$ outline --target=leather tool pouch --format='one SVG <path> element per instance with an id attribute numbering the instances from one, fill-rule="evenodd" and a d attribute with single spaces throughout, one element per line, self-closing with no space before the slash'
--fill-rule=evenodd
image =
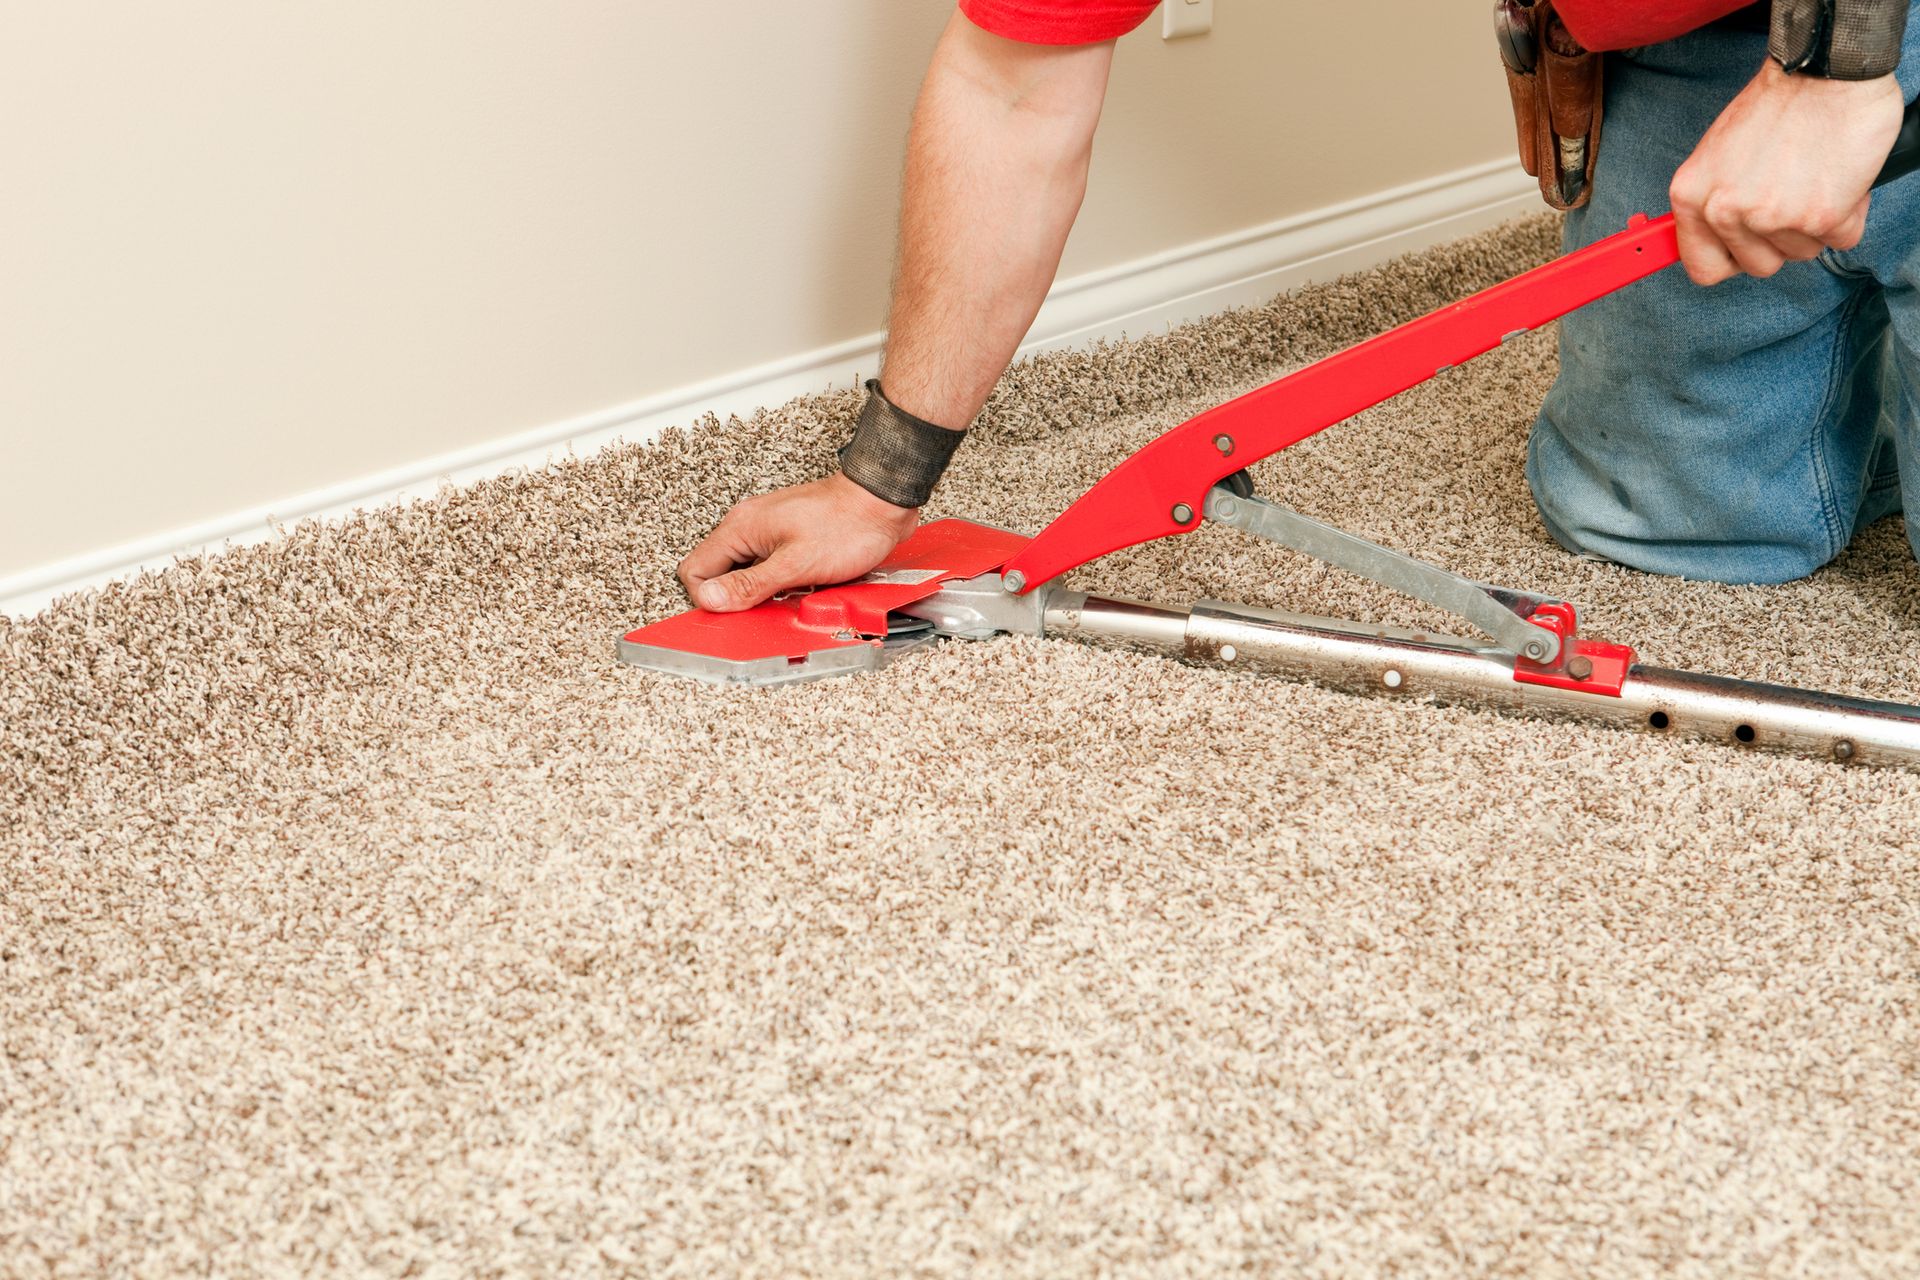
<path id="1" fill-rule="evenodd" d="M 1543 198 L 1555 209 L 1571 209 L 1585 204 L 1591 193 L 1591 179 L 1601 133 L 1603 76 L 1602 55 L 1585 50 L 1574 41 L 1554 11 L 1554 0 L 1501 0 L 1496 6 L 1496 29 L 1516 121 L 1518 147 L 1523 168 L 1538 179 Z"/>

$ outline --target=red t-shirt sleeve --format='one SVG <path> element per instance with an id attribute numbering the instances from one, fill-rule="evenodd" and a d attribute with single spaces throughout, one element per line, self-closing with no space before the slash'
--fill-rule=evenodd
<path id="1" fill-rule="evenodd" d="M 1159 0 L 959 0 L 959 9 L 973 24 L 993 34 L 1027 43 L 1055 45 L 1089 44 L 1114 39 L 1138 27 L 1157 6 Z"/>

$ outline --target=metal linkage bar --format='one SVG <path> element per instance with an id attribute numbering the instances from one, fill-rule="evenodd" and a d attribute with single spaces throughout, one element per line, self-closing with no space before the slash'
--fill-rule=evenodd
<path id="1" fill-rule="evenodd" d="M 1558 635 L 1523 618 L 1508 601 L 1535 603 L 1535 598 L 1492 588 L 1360 538 L 1282 506 L 1258 498 L 1237 496 L 1218 486 L 1208 494 L 1204 512 L 1207 519 L 1280 544 L 1439 607 L 1479 628 L 1505 650 L 1545 665 L 1560 657 L 1561 641 Z"/>

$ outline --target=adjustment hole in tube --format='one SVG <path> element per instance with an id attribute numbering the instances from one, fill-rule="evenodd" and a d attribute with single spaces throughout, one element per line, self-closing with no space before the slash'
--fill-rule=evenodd
<path id="1" fill-rule="evenodd" d="M 1739 724 L 1735 730 L 1735 736 L 1741 743 L 1752 743 L 1756 737 L 1756 732 L 1750 724 Z"/>
<path id="2" fill-rule="evenodd" d="M 1656 730 L 1663 730 L 1670 726 L 1671 721 L 1667 713 L 1663 711 L 1655 711 L 1649 715 L 1647 723 L 1652 728 Z"/>

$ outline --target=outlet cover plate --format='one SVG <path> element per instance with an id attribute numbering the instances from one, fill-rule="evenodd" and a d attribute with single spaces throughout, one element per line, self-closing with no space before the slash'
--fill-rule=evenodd
<path id="1" fill-rule="evenodd" d="M 1211 30 L 1213 20 L 1214 0 L 1162 0 L 1163 40 L 1170 40 L 1204 34 Z"/>

